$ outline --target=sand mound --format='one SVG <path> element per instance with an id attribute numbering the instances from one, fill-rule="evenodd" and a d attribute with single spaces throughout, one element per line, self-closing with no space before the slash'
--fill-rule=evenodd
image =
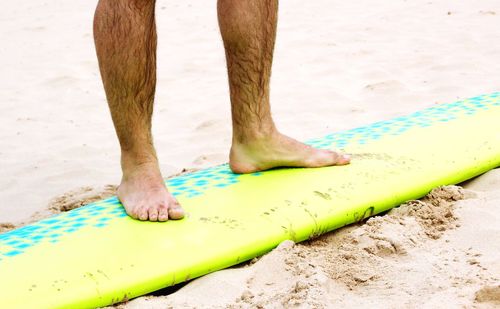
<path id="1" fill-rule="evenodd" d="M 438 239 L 446 230 L 457 226 L 456 220 L 457 220 L 453 213 L 453 202 L 463 199 L 466 195 L 464 190 L 459 187 L 453 186 L 444 186 L 432 190 L 427 196 L 420 200 L 410 201 L 391 211 L 391 216 L 396 217 L 405 217 L 409 216 L 415 218 L 417 222 L 421 225 L 426 235 L 434 239 Z"/>
<path id="2" fill-rule="evenodd" d="M 113 185 L 107 185 L 102 188 L 84 187 L 79 188 L 65 193 L 60 196 L 53 198 L 49 203 L 49 210 L 58 213 L 68 211 L 80 207 L 84 205 L 104 199 L 112 196 L 116 194 L 117 187 Z"/>
<path id="3" fill-rule="evenodd" d="M 0 233 L 6 232 L 15 228 L 15 225 L 11 223 L 0 223 Z"/>
<path id="4" fill-rule="evenodd" d="M 429 239 L 438 239 L 447 230 L 457 227 L 457 219 L 453 212 L 453 202 L 464 197 L 463 189 L 453 186 L 448 186 L 435 189 L 424 199 L 407 203 L 383 216 L 379 216 L 369 219 L 364 225 L 342 233 L 331 234 L 305 245 L 298 245 L 298 257 L 304 256 L 309 260 L 314 259 L 316 263 L 322 267 L 328 277 L 344 285 L 351 290 L 382 278 L 393 272 L 400 256 L 410 255 L 416 250 L 425 246 Z"/>
<path id="5" fill-rule="evenodd" d="M 500 305 L 500 285 L 496 285 L 498 286 L 486 286 L 477 291 L 475 300 L 478 302 L 482 303 L 487 302 L 492 303 L 498 305 Z"/>

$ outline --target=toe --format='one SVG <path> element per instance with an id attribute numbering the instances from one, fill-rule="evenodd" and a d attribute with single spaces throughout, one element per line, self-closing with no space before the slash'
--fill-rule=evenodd
<path id="1" fill-rule="evenodd" d="M 350 160 L 350 156 L 346 154 L 339 152 L 324 150 L 321 155 L 319 161 L 321 166 L 343 165 L 349 164 Z"/>
<path id="2" fill-rule="evenodd" d="M 163 205 L 161 205 L 158 210 L 158 221 L 163 222 L 168 220 L 169 219 L 168 210 L 167 206 Z"/>
<path id="3" fill-rule="evenodd" d="M 349 164 L 351 160 L 351 156 L 347 154 L 339 153 L 335 153 L 335 161 L 336 161 L 335 165 L 344 165 Z"/>
<path id="4" fill-rule="evenodd" d="M 169 199 L 168 215 L 169 219 L 178 220 L 178 219 L 182 219 L 184 216 L 184 211 L 175 197 L 171 195 Z"/>
<path id="5" fill-rule="evenodd" d="M 134 219 L 138 219 L 138 215 L 136 209 L 130 209 L 124 205 L 125 210 L 128 215 L 132 218 Z"/>
<path id="6" fill-rule="evenodd" d="M 168 212 L 169 218 L 175 220 L 182 219 L 184 216 L 184 211 L 178 203 L 175 203 L 177 204 L 173 204 L 170 208 L 169 206 Z"/>
<path id="7" fill-rule="evenodd" d="M 320 167 L 338 165 L 344 165 L 350 163 L 350 156 L 340 153 L 328 150 L 319 150 L 315 149 L 313 155 L 308 155 L 303 164 L 303 166 L 310 167 Z"/>
<path id="8" fill-rule="evenodd" d="M 149 221 L 153 221 L 154 222 L 158 220 L 158 209 L 154 207 L 152 207 L 151 209 L 150 207 L 148 214 L 149 212 Z"/>
<path id="9" fill-rule="evenodd" d="M 142 208 L 139 209 L 137 213 L 137 217 L 138 219 L 143 221 L 148 220 L 148 212 L 147 208 L 142 207 Z"/>

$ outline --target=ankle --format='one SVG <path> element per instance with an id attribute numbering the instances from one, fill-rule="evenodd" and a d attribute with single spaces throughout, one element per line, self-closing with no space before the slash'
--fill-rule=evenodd
<path id="1" fill-rule="evenodd" d="M 158 168 L 158 163 L 157 158 L 155 152 L 142 152 L 122 151 L 121 156 L 121 164 L 122 170 L 124 175 L 135 171 L 140 168 L 144 168 L 148 167 Z"/>
<path id="2" fill-rule="evenodd" d="M 233 145 L 238 144 L 240 145 L 257 144 L 271 140 L 279 133 L 274 124 L 271 122 L 266 124 L 261 124 L 244 128 L 234 127 L 232 141 Z"/>

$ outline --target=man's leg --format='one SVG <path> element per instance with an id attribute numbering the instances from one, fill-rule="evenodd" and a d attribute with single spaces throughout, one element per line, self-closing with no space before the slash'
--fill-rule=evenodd
<path id="1" fill-rule="evenodd" d="M 230 168 L 237 173 L 246 173 L 268 169 L 279 166 L 308 167 L 315 167 L 335 165 L 343 165 L 349 163 L 349 156 L 330 151 L 316 149 L 299 142 L 278 132 L 271 117 L 269 98 L 269 86 L 274 45 L 276 33 L 278 0 L 218 0 L 218 17 L 221 34 L 224 42 L 229 80 L 233 125 L 233 136 L 230 157 Z"/>
<path id="2" fill-rule="evenodd" d="M 122 180 L 118 190 L 118 197 L 131 217 L 142 220 L 163 221 L 170 219 L 179 219 L 183 217 L 183 212 L 175 198 L 167 191 L 160 173 L 151 133 L 151 121 L 156 82 L 156 51 L 155 0 L 100 0 L 95 13 L 94 24 L 94 35 L 97 54 L 102 78 L 109 106 L 121 149 Z"/>

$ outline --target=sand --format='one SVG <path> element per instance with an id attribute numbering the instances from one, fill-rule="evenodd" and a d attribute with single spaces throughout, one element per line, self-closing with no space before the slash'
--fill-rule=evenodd
<path id="1" fill-rule="evenodd" d="M 376 5 L 371 1 L 281 1 L 272 85 L 273 114 L 281 131 L 302 140 L 409 113 L 429 106 L 498 90 L 500 65 L 500 3 L 495 0 L 385 1 Z M 326 307 L 330 304 L 365 307 L 495 306 L 499 292 L 500 257 L 497 208 L 499 203 L 500 173 L 495 171 L 465 185 L 466 191 L 451 189 L 451 198 L 456 190 L 466 197 L 455 202 L 438 194 L 382 216 L 304 244 L 286 243 L 250 266 L 222 271 L 194 281 L 169 296 L 143 298 L 130 302 L 127 306 L 164 307 L 170 305 L 240 307 L 301 305 L 305 307 Z M 72 208 L 112 193 L 120 178 L 118 147 L 101 84 L 92 39 L 92 19 L 95 2 L 51 0 L 39 2 L 21 0 L 3 5 L 0 15 L 0 99 L 0 232 L 45 216 Z M 164 177 L 189 169 L 203 168 L 226 162 L 231 133 L 228 94 L 223 49 L 218 33 L 214 1 L 174 1 L 158 0 L 157 7 L 159 42 L 158 85 L 153 130 Z"/>

